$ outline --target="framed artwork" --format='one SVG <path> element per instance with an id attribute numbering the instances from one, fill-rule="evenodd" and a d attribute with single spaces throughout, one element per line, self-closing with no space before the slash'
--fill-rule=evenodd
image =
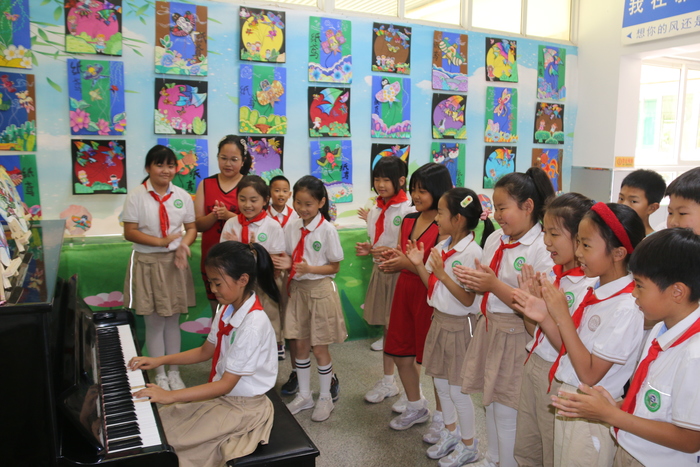
<path id="1" fill-rule="evenodd" d="M 384 72 L 410 75 L 411 35 L 412 27 L 400 26 L 384 23 L 373 23 L 372 71 Z"/>
<path id="2" fill-rule="evenodd" d="M 173 150 L 177 158 L 177 172 L 173 179 L 173 184 L 183 189 L 192 195 L 193 199 L 200 182 L 209 175 L 208 160 L 208 145 L 206 139 L 183 138 L 158 138 L 157 142 L 161 145 L 166 146 Z"/>
<path id="3" fill-rule="evenodd" d="M 207 135 L 208 82 L 204 81 L 180 80 L 169 78 L 155 78 L 155 134 Z"/>
<path id="4" fill-rule="evenodd" d="M 458 187 L 464 186 L 465 155 L 467 146 L 463 143 L 449 142 L 433 142 L 431 146 L 431 161 L 443 165 L 448 168 L 452 181 L 453 186 Z"/>
<path id="5" fill-rule="evenodd" d="M 566 49 L 558 47 L 540 45 L 538 49 L 537 93 L 537 99 L 564 100 L 566 93 L 565 79 L 566 63 Z"/>
<path id="6" fill-rule="evenodd" d="M 252 8 L 240 7 L 239 14 L 241 36 L 240 47 L 240 60 L 250 61 L 284 63 L 286 59 L 285 46 L 285 26 L 286 12 Z"/>
<path id="7" fill-rule="evenodd" d="M 370 181 L 373 181 L 372 171 L 379 160 L 384 157 L 398 157 L 408 165 L 410 156 L 410 144 L 393 144 L 373 143 L 371 147 L 370 160 Z"/>
<path id="8" fill-rule="evenodd" d="M 518 82 L 517 55 L 517 41 L 506 39 L 487 37 L 486 39 L 485 72 L 487 81 L 491 81 Z"/>
<path id="9" fill-rule="evenodd" d="M 432 137 L 435 139 L 467 139 L 465 120 L 466 100 L 466 96 L 450 94 L 444 94 L 434 93 L 432 103 Z"/>
<path id="10" fill-rule="evenodd" d="M 432 63 L 432 89 L 436 90 L 464 92 L 468 92 L 468 36 L 464 34 L 453 33 L 435 30 L 433 38 Z"/>
<path id="11" fill-rule="evenodd" d="M 73 191 L 73 195 L 112 194 L 127 194 L 127 181 L 125 140 L 71 140 Z"/>
<path id="12" fill-rule="evenodd" d="M 352 36 L 351 21 L 321 17 L 311 16 L 309 20 L 309 82 L 339 83 L 348 84 L 352 83 L 352 57 L 351 53 L 352 43 Z"/>
<path id="13" fill-rule="evenodd" d="M 486 143 L 499 142 L 518 142 L 517 123 L 517 112 L 518 100 L 517 89 L 513 88 L 487 87 L 486 94 L 485 130 L 484 139 Z"/>
<path id="14" fill-rule="evenodd" d="M 196 76 L 207 76 L 208 68 L 207 29 L 207 7 L 190 4 L 175 2 L 156 1 L 155 72 L 163 74 L 172 74 Z"/>
<path id="15" fill-rule="evenodd" d="M 0 90 L 0 151 L 36 151 L 36 120 L 35 97 L 35 78 L 33 74 L 7 73 L 0 74 L 1 83 Z"/>
<path id="16" fill-rule="evenodd" d="M 326 186 L 330 201 L 337 203 L 352 202 L 353 198 L 352 185 L 352 146 L 350 140 L 323 140 L 323 141 L 311 141 L 311 175 L 315 176 L 323 181 Z"/>
<path id="17" fill-rule="evenodd" d="M 7 172 L 4 167 L 0 167 L 0 217 L 7 223 L 16 220 L 19 224 L 22 231 L 27 233 L 29 225 L 25 217 L 25 208 L 16 186 L 15 181 Z M 2 241 L 2 248 L 7 249 L 6 242 Z M 3 240 L 7 236 L 2 234 Z M 2 258 L 3 260 L 8 258 Z"/>
<path id="18" fill-rule="evenodd" d="M 268 183 L 274 177 L 278 175 L 283 175 L 284 136 L 247 136 L 247 148 L 253 159 L 253 163 L 250 174 L 258 175 Z"/>
<path id="19" fill-rule="evenodd" d="M 515 165 L 516 147 L 494 146 L 486 145 L 485 150 L 483 188 L 488 189 L 493 189 L 500 178 L 509 173 L 515 172 Z"/>
<path id="20" fill-rule="evenodd" d="M 68 90 L 70 106 L 69 115 L 70 119 L 71 135 L 96 135 L 105 136 L 124 135 L 126 128 L 126 120 L 124 90 L 124 73 L 123 62 L 114 61 L 68 59 Z"/>
<path id="21" fill-rule="evenodd" d="M 309 87 L 308 92 L 309 114 L 309 137 L 316 137 L 331 136 L 338 137 L 347 137 L 351 136 L 350 127 L 350 88 L 337 88 Z"/>
<path id="22" fill-rule="evenodd" d="M 4 15 L 0 17 L 0 67 L 31 69 L 33 64 L 34 56 L 31 49 L 30 20 L 29 0 L 6 0 L 2 2 L 2 8 Z"/>
<path id="23" fill-rule="evenodd" d="M 65 5 L 65 42 L 66 53 L 99 54 L 117 56 L 122 56 L 122 0 L 94 0 L 84 1 L 66 0 Z"/>
<path id="24" fill-rule="evenodd" d="M 533 142 L 540 144 L 564 144 L 565 135 L 563 126 L 564 118 L 564 104 L 557 104 L 540 102 L 536 104 L 534 136 Z"/>
<path id="25" fill-rule="evenodd" d="M 410 138 L 411 134 L 410 105 L 410 79 L 378 76 L 372 76 L 372 107 L 371 138 Z"/>
<path id="26" fill-rule="evenodd" d="M 532 167 L 540 167 L 546 172 L 553 185 L 555 192 L 559 192 L 562 191 L 562 182 L 561 175 L 563 153 L 563 149 L 546 149 L 532 148 Z"/>
<path id="27" fill-rule="evenodd" d="M 274 67 L 255 65 L 240 65 L 239 92 L 239 129 L 240 133 L 275 134 L 286 134 L 287 127 L 286 104 L 286 69 L 282 67 Z"/>
<path id="28" fill-rule="evenodd" d="M 34 154 L 24 154 L 22 155 L 4 155 L 0 156 L 0 166 L 5 169 L 17 191 L 21 200 L 26 206 L 32 220 L 40 220 L 42 215 L 36 158 Z"/>

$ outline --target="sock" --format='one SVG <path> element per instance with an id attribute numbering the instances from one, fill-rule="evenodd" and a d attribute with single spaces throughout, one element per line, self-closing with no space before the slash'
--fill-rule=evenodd
<path id="1" fill-rule="evenodd" d="M 425 399 L 422 398 L 417 401 L 408 401 L 407 404 L 407 410 L 411 410 L 416 411 L 423 409 L 425 405 Z"/>
<path id="2" fill-rule="evenodd" d="M 386 384 L 390 384 L 394 383 L 395 379 L 394 375 L 393 374 L 391 375 L 384 375 L 383 378 L 383 382 Z"/>
<path id="3" fill-rule="evenodd" d="M 438 411 L 436 409 L 433 413 L 433 416 L 432 421 L 441 421 L 443 420 L 443 416 L 442 411 Z"/>
<path id="4" fill-rule="evenodd" d="M 299 394 L 306 399 L 311 398 L 310 381 L 310 357 L 304 360 L 296 359 L 296 368 L 299 386 Z"/>
<path id="5" fill-rule="evenodd" d="M 318 365 L 317 370 L 319 375 L 320 391 L 320 397 L 328 398 L 331 396 L 330 391 L 331 383 L 333 372 L 332 363 L 327 364 L 329 365 L 323 366 Z"/>

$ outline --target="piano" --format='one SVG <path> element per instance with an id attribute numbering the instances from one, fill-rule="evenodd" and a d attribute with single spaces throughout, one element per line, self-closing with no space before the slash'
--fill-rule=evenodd
<path id="1" fill-rule="evenodd" d="M 128 370 L 125 364 L 140 352 L 132 315 L 127 309 L 92 313 L 77 295 L 76 277 L 65 281 L 57 277 L 64 226 L 64 221 L 42 221 L 32 225 L 32 239 L 6 303 L 0 307 L 0 396 L 4 401 L 0 414 L 0 448 L 5 466 L 82 466 L 86 465 L 172 467 L 178 466 L 177 456 L 166 440 L 156 407 L 147 400 L 134 400 L 132 394 L 149 382 L 146 372 Z"/>

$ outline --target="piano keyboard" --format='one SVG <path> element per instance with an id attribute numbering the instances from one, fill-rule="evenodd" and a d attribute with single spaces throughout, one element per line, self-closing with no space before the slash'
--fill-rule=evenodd
<path id="1" fill-rule="evenodd" d="M 154 414 L 155 407 L 146 399 L 134 399 L 132 394 L 146 386 L 142 370 L 130 371 L 127 366 L 131 358 L 138 355 L 131 330 L 129 325 L 114 326 L 97 328 L 97 343 L 99 350 L 99 361 L 106 435 L 107 452 L 112 453 L 137 448 L 143 448 L 164 444 L 160 437 Z"/>

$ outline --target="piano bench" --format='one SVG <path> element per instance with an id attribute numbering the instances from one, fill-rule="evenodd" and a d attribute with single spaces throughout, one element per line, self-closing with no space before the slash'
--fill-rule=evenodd
<path id="1" fill-rule="evenodd" d="M 263 466 L 272 467 L 281 466 L 300 467 L 315 466 L 315 458 L 319 455 L 319 451 L 301 426 L 290 412 L 274 388 L 266 393 L 274 407 L 274 420 L 268 444 L 258 446 L 254 452 L 246 456 L 228 461 L 227 467 Z"/>

